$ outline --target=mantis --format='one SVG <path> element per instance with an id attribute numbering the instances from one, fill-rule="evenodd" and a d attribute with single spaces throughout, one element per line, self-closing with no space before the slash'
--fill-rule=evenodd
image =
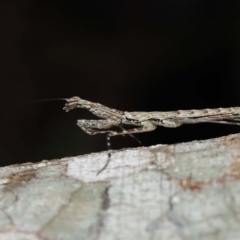
<path id="1" fill-rule="evenodd" d="M 171 128 L 179 127 L 184 124 L 209 123 L 215 123 L 235 125 L 240 125 L 240 107 L 221 108 L 196 110 L 182 110 L 163 112 L 132 112 L 122 111 L 107 107 L 101 104 L 88 101 L 76 96 L 65 100 L 67 101 L 63 109 L 67 112 L 73 109 L 78 108 L 86 109 L 96 116 L 102 119 L 97 120 L 88 120 L 82 119 L 77 121 L 77 125 L 86 133 L 90 135 L 101 134 L 107 134 L 108 160 L 103 168 L 97 173 L 100 174 L 108 166 L 111 155 L 111 149 L 110 138 L 114 136 L 123 135 L 129 135 L 140 143 L 140 141 L 131 134 L 147 132 L 155 130 L 159 126 Z M 121 131 L 112 131 L 110 127 L 120 127 Z M 125 130 L 123 126 L 132 126 L 132 128 Z"/>

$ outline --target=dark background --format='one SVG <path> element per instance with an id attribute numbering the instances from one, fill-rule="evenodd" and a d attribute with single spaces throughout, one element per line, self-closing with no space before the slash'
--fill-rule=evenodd
<path id="1" fill-rule="evenodd" d="M 177 0 L 120 1 L 34 0 L 0 0 L 0 108 L 4 109 L 15 104 L 38 99 L 79 96 L 84 99 L 100 103 L 117 109 L 131 111 L 163 111 L 183 109 L 195 109 L 221 107 L 240 106 L 240 68 L 239 1 Z M 77 119 L 94 118 L 85 110 L 80 109 L 66 113 L 62 109 L 64 101 L 30 104 L 1 111 L 0 126 L 0 147 L 1 165 L 71 156 L 106 150 L 106 135 L 88 136 L 76 126 Z M 136 135 L 147 146 L 153 144 L 167 144 L 221 136 L 240 131 L 237 127 L 213 124 L 186 125 L 176 129 L 157 128 L 158 131 Z M 113 149 L 138 146 L 131 138 L 120 136 L 112 139 Z"/>

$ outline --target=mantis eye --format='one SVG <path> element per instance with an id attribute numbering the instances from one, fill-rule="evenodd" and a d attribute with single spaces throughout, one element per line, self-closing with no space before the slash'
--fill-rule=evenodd
<path id="1" fill-rule="evenodd" d="M 65 110 L 67 112 L 75 108 L 80 107 L 81 107 L 80 100 L 82 100 L 78 97 L 74 97 L 70 98 L 66 100 L 67 102 L 64 107 L 63 110 Z"/>

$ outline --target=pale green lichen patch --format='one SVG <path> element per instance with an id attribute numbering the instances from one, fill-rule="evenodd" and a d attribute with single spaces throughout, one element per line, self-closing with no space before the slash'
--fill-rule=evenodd
<path id="1" fill-rule="evenodd" d="M 15 189 L 14 188 L 14 192 L 17 197 L 16 201 L 9 205 L 5 207 L 4 211 L 12 221 L 12 224 L 25 231 L 38 231 L 54 217 L 63 206 L 68 203 L 71 195 L 75 190 L 81 187 L 81 183 L 79 183 L 73 180 L 63 177 L 58 179 L 39 179 L 33 180 L 22 186 Z"/>
<path id="2" fill-rule="evenodd" d="M 52 239 L 62 239 L 66 240 L 71 239 L 96 239 L 103 220 L 101 214 L 103 203 L 103 195 L 107 187 L 107 184 L 101 183 L 94 183 L 90 184 L 85 184 L 79 189 L 78 189 L 72 193 L 68 203 L 59 210 L 58 215 L 54 218 L 42 229 L 40 234 L 43 238 Z"/>

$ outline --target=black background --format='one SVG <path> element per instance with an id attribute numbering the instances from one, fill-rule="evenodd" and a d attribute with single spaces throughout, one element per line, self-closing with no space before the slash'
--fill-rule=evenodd
<path id="1" fill-rule="evenodd" d="M 163 0 L 101 1 L 53 0 L 26 0 L 18 1 L 0 0 L 0 105 L 1 110 L 0 127 L 0 165 L 65 157 L 106 150 L 106 135 L 88 136 L 76 126 L 77 119 L 89 119 L 94 118 L 85 110 L 80 109 L 66 113 L 62 109 L 64 102 L 60 101 L 31 104 L 6 110 L 3 109 L 16 104 L 37 99 L 79 96 L 84 99 L 100 103 L 117 109 L 129 111 L 163 111 L 183 109 L 194 109 L 235 106 L 240 106 L 240 67 L 239 1 L 231 1 Z M 240 131 L 238 127 L 210 124 L 198 124 L 172 129 L 158 128 L 157 131 L 137 135 L 146 146 L 153 144 L 166 144 L 220 136 Z M 120 136 L 112 139 L 113 149 L 138 146 L 131 138 Z"/>

